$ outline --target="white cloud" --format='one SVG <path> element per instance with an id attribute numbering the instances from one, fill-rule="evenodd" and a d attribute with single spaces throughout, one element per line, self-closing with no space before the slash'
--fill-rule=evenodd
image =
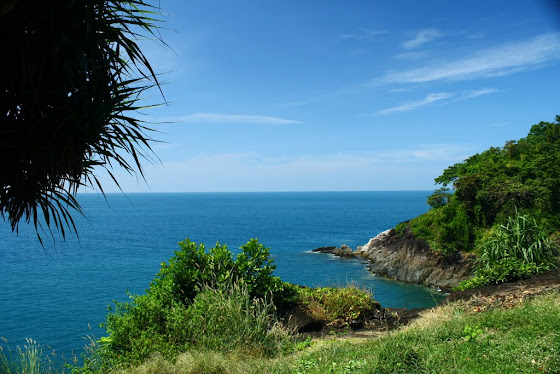
<path id="1" fill-rule="evenodd" d="M 504 44 L 493 48 L 482 50 L 469 57 L 434 66 L 429 66 L 405 71 L 389 73 L 378 80 L 386 83 L 415 83 L 445 80 L 454 80 L 454 81 L 493 77 L 506 75 L 521 71 L 539 68 L 549 62 L 560 59 L 560 33 L 551 33 L 538 36 L 528 40 Z"/>
<path id="2" fill-rule="evenodd" d="M 464 100 L 474 98 L 488 94 L 500 92 L 498 89 L 494 88 L 486 88 L 484 89 L 477 90 L 473 91 L 470 91 L 464 92 L 460 98 L 457 100 Z"/>
<path id="3" fill-rule="evenodd" d="M 431 144 L 429 145 L 422 145 L 417 149 L 413 150 L 412 149 L 410 153 L 412 158 L 419 161 L 424 160 L 445 160 L 453 162 L 454 161 L 462 161 L 468 157 L 467 147 L 457 144 Z"/>
<path id="4" fill-rule="evenodd" d="M 402 46 L 405 49 L 414 49 L 419 47 L 443 35 L 440 31 L 434 28 L 430 28 L 428 29 L 424 29 L 416 32 L 413 38 L 403 43 Z"/>
<path id="5" fill-rule="evenodd" d="M 208 113 L 199 113 L 195 114 L 167 119 L 168 122 L 188 123 L 211 123 L 234 124 L 250 124 L 273 125 L 279 125 L 300 124 L 301 121 L 286 119 L 280 117 L 249 115 L 228 114 Z"/>
<path id="6" fill-rule="evenodd" d="M 472 91 L 453 92 L 451 93 L 445 92 L 428 94 L 424 99 L 410 102 L 397 106 L 385 109 L 375 113 L 374 116 L 382 115 L 399 112 L 404 112 L 413 110 L 428 106 L 436 102 L 445 101 L 460 101 L 470 99 L 489 94 L 500 92 L 497 88 L 485 88 Z M 390 90 L 394 92 L 396 91 Z"/>
<path id="7" fill-rule="evenodd" d="M 447 99 L 453 96 L 455 94 L 443 92 L 441 93 L 436 93 L 428 94 L 424 99 L 407 103 L 402 105 L 382 110 L 373 115 L 383 115 L 391 113 L 409 111 L 421 108 L 432 104 L 435 102 Z"/>

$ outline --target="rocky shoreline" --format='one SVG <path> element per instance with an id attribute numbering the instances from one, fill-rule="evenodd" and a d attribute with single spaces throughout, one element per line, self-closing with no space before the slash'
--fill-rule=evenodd
<path id="1" fill-rule="evenodd" d="M 359 258 L 367 261 L 367 268 L 374 274 L 396 280 L 410 283 L 419 284 L 446 292 L 450 291 L 463 280 L 472 277 L 470 256 L 460 253 L 449 256 L 441 255 L 431 251 L 428 244 L 424 241 L 415 237 L 407 227 L 402 234 L 393 229 L 387 230 L 379 234 L 363 246 L 359 246 L 355 251 L 346 245 L 315 248 L 313 252 L 333 254 L 333 255 L 348 258 Z"/>

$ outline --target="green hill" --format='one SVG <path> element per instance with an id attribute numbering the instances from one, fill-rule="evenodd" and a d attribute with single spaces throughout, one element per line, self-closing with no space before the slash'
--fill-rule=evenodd
<path id="1" fill-rule="evenodd" d="M 410 221 L 410 227 L 416 236 L 427 241 L 433 250 L 448 253 L 459 251 L 472 251 L 492 227 L 506 224 L 508 217 L 513 217 L 516 213 L 529 215 L 554 230 L 558 230 L 560 219 L 560 116 L 556 116 L 556 122 L 541 122 L 533 126 L 526 137 L 515 141 L 508 141 L 502 148 L 493 147 L 462 162 L 449 167 L 434 181 L 442 187 L 427 199 L 432 208 L 429 212 Z"/>
<path id="2" fill-rule="evenodd" d="M 556 116 L 556 122 L 542 122 L 532 126 L 529 135 L 516 141 L 508 141 L 502 148 L 494 147 L 447 168 L 434 182 L 442 186 L 427 199 L 432 209 L 426 213 L 396 227 L 397 232 L 404 233 L 407 227 L 418 238 L 427 242 L 432 251 L 451 256 L 458 252 L 475 252 L 477 256 L 475 263 L 475 277 L 460 284 L 459 290 L 496 283 L 508 282 L 544 272 L 558 266 L 557 250 L 560 234 L 560 116 Z"/>

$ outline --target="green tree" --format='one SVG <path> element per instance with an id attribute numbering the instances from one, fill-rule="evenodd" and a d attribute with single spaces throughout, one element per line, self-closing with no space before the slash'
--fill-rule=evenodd
<path id="1" fill-rule="evenodd" d="M 121 167 L 131 173 L 142 173 L 140 159 L 149 157 L 151 137 L 146 132 L 151 130 L 132 114 L 139 109 L 137 102 L 145 90 L 159 85 L 156 75 L 136 42 L 140 33 L 157 38 L 157 9 L 143 0 L 122 1 L 112 0 L 5 0 L 0 7 L 0 33 L 2 40 L 2 66 L 0 73 L 0 213 L 16 231 L 21 220 L 32 222 L 37 229 L 43 219 L 47 226 L 60 228 L 63 237 L 65 226 L 75 229 L 71 214 L 72 210 L 82 211 L 74 196 L 79 186 L 88 185 L 104 191 L 94 172 L 95 167 L 105 168 L 118 185 L 111 171 L 115 167 Z"/>
<path id="2" fill-rule="evenodd" d="M 450 189 L 446 187 L 442 187 L 442 188 L 436 190 L 432 195 L 428 197 L 427 202 L 432 208 L 437 208 L 443 206 L 448 203 L 450 196 L 451 196 Z"/>
<path id="3" fill-rule="evenodd" d="M 462 250 L 472 250 L 475 246 L 475 241 L 483 236 L 485 231 L 496 225 L 504 224 L 508 218 L 516 214 L 518 208 L 523 214 L 529 213 L 533 216 L 557 223 L 555 227 L 560 227 L 560 162 L 560 116 L 556 116 L 556 122 L 542 122 L 532 126 L 527 136 L 517 141 L 507 141 L 503 148 L 492 147 L 446 169 L 434 182 L 443 186 L 428 198 L 428 203 L 433 209 L 424 215 L 411 221 L 410 225 L 415 234 L 443 252 Z M 447 192 L 448 185 L 454 188 L 453 195 Z"/>

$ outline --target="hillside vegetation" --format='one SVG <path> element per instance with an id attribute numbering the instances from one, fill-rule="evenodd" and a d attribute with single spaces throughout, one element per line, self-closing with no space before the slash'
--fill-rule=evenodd
<path id="1" fill-rule="evenodd" d="M 556 332 L 560 326 L 560 296 L 556 293 L 536 297 L 512 308 L 494 305 L 479 313 L 479 307 L 474 308 L 467 302 L 459 302 L 425 311 L 421 317 L 406 327 L 378 338 L 358 339 L 341 336 L 336 339 L 323 339 L 312 342 L 294 353 L 272 359 L 250 357 L 224 353 L 220 351 L 188 352 L 171 361 L 156 357 L 137 367 L 122 371 L 121 373 L 260 373 L 311 374 L 334 373 L 541 373 L 557 373 L 560 366 L 560 338 Z"/>
<path id="2" fill-rule="evenodd" d="M 397 232 L 403 232 L 408 227 L 416 237 L 427 242 L 432 250 L 444 255 L 452 255 L 458 252 L 474 252 L 478 255 L 475 261 L 475 277 L 461 284 L 458 289 L 463 289 L 515 280 L 544 272 L 558 266 L 556 252 L 558 245 L 560 222 L 560 116 L 556 116 L 556 122 L 542 122 L 532 126 L 527 137 L 514 141 L 508 141 L 502 148 L 494 147 L 447 168 L 434 182 L 442 186 L 428 198 L 428 204 L 433 208 L 425 214 L 397 226 Z"/>
<path id="3" fill-rule="evenodd" d="M 410 227 L 416 236 L 427 241 L 432 249 L 445 253 L 460 251 L 472 251 L 491 229 L 507 223 L 508 218 L 520 213 L 531 216 L 539 223 L 553 230 L 558 230 L 560 219 L 560 116 L 556 116 L 556 122 L 541 122 L 533 126 L 526 137 L 515 141 L 508 141 L 502 148 L 494 147 L 470 157 L 465 161 L 449 167 L 434 182 L 443 186 L 427 199 L 432 208 L 429 212 L 410 221 Z"/>

